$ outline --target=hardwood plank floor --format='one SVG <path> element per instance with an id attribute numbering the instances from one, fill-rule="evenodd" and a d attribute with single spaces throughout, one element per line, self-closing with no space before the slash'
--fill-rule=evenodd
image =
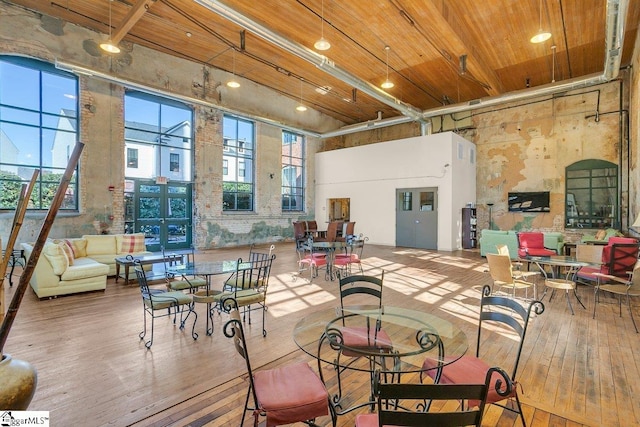
<path id="1" fill-rule="evenodd" d="M 136 283 L 126 286 L 110 277 L 106 292 L 92 292 L 39 301 L 29 287 L 7 342 L 5 352 L 31 363 L 38 369 L 38 387 L 30 409 L 51 411 L 52 425 L 239 426 L 246 389 L 246 373 L 242 360 L 236 355 L 231 342 L 220 332 L 227 316 L 216 315 L 213 336 L 205 336 L 205 305 L 197 307 L 199 315 L 196 330 L 200 336 L 196 342 L 191 338 L 190 327 L 182 332 L 167 318 L 157 319 L 153 348 L 147 351 L 137 336 L 142 327 L 142 307 Z M 640 335 L 636 334 L 626 311 L 619 317 L 618 308 L 609 297 L 600 301 L 596 319 L 592 319 L 594 296 L 591 288 L 580 286 L 579 293 L 588 310 L 574 304 L 575 316 L 571 315 L 562 294 L 545 303 L 545 313 L 532 320 L 518 372 L 526 418 L 530 426 L 619 426 L 640 425 L 640 407 L 637 400 L 640 369 Z M 466 332 L 473 352 L 475 344 L 478 302 L 482 285 L 490 283 L 485 260 L 475 251 L 445 252 L 367 245 L 364 254 L 365 271 L 374 275 L 385 269 L 384 303 L 428 311 L 455 322 Z M 323 274 L 310 283 L 307 275 L 296 279 L 296 256 L 292 243 L 278 243 L 268 296 L 267 337 L 263 339 L 258 315 L 246 330 L 254 370 L 303 359 L 316 368 L 315 363 L 294 344 L 292 329 L 300 318 L 319 308 L 337 305 L 337 283 L 324 280 Z M 510 371 L 514 345 L 508 337 L 486 334 L 489 346 L 486 358 Z M 491 405 L 486 411 L 483 426 L 520 426 L 519 420 L 509 412 Z M 210 250 L 196 254 L 198 259 L 233 259 L 247 254 L 248 248 Z M 356 374 L 350 373 L 349 386 L 353 394 L 362 393 L 369 385 Z M 339 426 L 352 426 L 354 414 L 339 418 Z M 18 280 L 11 289 L 5 279 L 8 300 L 12 297 Z M 320 425 L 331 425 L 327 417 L 318 420 Z M 633 312 L 640 318 L 637 302 Z"/>

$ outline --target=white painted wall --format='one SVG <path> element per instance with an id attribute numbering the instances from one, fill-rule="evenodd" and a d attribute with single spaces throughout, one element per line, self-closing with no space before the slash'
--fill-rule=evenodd
<path id="1" fill-rule="evenodd" d="M 396 188 L 438 187 L 438 250 L 450 251 L 461 248 L 461 209 L 469 202 L 476 203 L 476 150 L 474 144 L 451 132 L 444 133 L 416 137 L 318 153 L 315 156 L 316 219 L 320 228 L 329 218 L 328 200 L 332 198 L 350 198 L 350 219 L 356 222 L 355 233 L 362 233 L 369 238 L 369 243 L 395 246 L 395 206 Z"/>

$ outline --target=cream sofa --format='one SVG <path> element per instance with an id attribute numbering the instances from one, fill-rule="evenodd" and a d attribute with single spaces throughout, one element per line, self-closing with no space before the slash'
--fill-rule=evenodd
<path id="1" fill-rule="evenodd" d="M 147 251 L 144 241 L 144 234 L 86 235 L 80 238 L 58 239 L 48 239 L 43 248 L 30 281 L 31 286 L 39 298 L 96 290 L 105 290 L 107 276 L 114 276 L 116 272 L 115 258 L 131 254 L 135 256 L 151 255 L 152 252 Z M 33 243 L 21 243 L 26 259 L 29 259 L 33 250 Z"/>

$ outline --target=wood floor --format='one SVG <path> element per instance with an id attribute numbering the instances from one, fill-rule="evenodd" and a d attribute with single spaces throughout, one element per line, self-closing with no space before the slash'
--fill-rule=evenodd
<path id="1" fill-rule="evenodd" d="M 243 361 L 235 354 L 232 343 L 220 332 L 226 315 L 216 315 L 214 335 L 205 336 L 204 306 L 198 307 L 197 342 L 191 338 L 190 330 L 181 331 L 166 318 L 157 320 L 153 348 L 147 351 L 137 336 L 142 327 L 142 307 L 136 283 L 127 286 L 109 279 L 106 291 L 81 294 L 40 301 L 29 287 L 5 347 L 5 352 L 32 363 L 38 370 L 38 387 L 30 409 L 50 411 L 52 426 L 166 426 L 239 426 L 247 386 Z M 640 425 L 640 341 L 625 310 L 620 318 L 616 306 L 609 297 L 599 302 L 597 318 L 592 320 L 593 296 L 591 288 L 579 287 L 579 293 L 588 310 L 574 304 L 575 316 L 570 314 L 563 295 L 546 302 L 546 312 L 531 321 L 518 375 L 528 426 L 621 426 Z M 486 260 L 475 251 L 441 252 L 368 245 L 364 252 L 365 269 L 372 275 L 385 271 L 384 303 L 429 311 L 453 321 L 466 332 L 474 351 L 480 288 L 490 282 L 486 271 Z M 299 350 L 291 337 L 295 322 L 313 310 L 337 305 L 336 282 L 325 281 L 323 275 L 309 283 L 308 276 L 296 278 L 296 257 L 292 243 L 278 243 L 269 289 L 266 338 L 262 337 L 259 317 L 245 329 L 254 370 L 302 359 L 317 367 L 310 357 Z M 508 336 L 492 336 L 485 358 L 510 371 L 513 343 Z M 487 410 L 483 426 L 520 426 L 514 415 L 491 405 Z M 233 259 L 247 254 L 247 247 L 197 253 L 197 259 Z M 366 378 L 352 373 L 348 380 L 353 399 L 367 389 Z M 355 413 L 338 419 L 338 426 L 352 426 Z M 8 299 L 12 298 L 16 281 L 11 289 L 5 279 Z M 318 425 L 331 425 L 328 416 L 318 420 Z M 640 320 L 637 305 L 633 311 Z"/>

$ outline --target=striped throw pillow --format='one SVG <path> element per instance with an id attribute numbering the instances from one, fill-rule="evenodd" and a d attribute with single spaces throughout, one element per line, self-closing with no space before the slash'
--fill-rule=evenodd
<path id="1" fill-rule="evenodd" d="M 146 246 L 145 241 L 144 234 L 140 233 L 135 234 L 128 234 L 122 235 L 120 239 L 121 243 L 120 253 L 133 253 L 142 252 L 146 250 Z"/>

